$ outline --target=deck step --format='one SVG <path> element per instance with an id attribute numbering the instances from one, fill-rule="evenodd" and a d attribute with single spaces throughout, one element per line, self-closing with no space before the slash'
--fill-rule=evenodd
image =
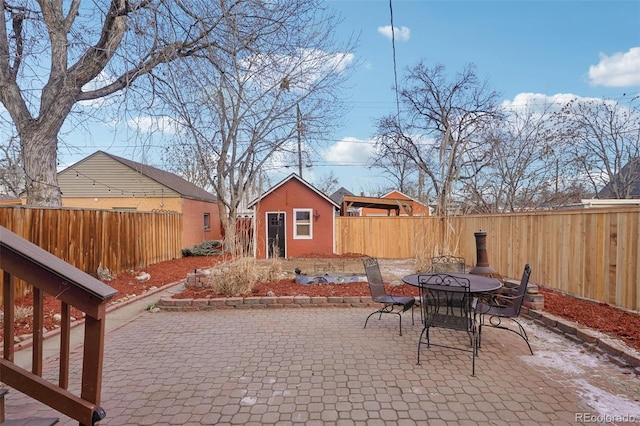
<path id="1" fill-rule="evenodd" d="M 26 419 L 7 420 L 1 423 L 0 422 L 0 426 L 53 426 L 59 422 L 59 418 L 24 418 Z"/>

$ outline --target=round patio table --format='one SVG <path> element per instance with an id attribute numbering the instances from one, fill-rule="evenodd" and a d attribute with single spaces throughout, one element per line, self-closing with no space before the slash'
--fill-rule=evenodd
<path id="1" fill-rule="evenodd" d="M 449 276 L 457 279 L 468 280 L 470 293 L 478 293 L 491 292 L 502 288 L 502 283 L 498 280 L 480 275 L 457 273 L 421 273 L 417 274 L 411 274 L 403 277 L 403 283 L 423 289 L 428 288 L 440 289 L 447 284 L 440 284 L 433 282 L 426 283 L 423 281 L 438 281 L 440 277 L 445 278 Z M 464 287 L 456 287 L 450 289 L 450 291 L 464 291 Z"/>

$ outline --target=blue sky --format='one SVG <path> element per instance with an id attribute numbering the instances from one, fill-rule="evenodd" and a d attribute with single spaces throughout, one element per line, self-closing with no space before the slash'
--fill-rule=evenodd
<path id="1" fill-rule="evenodd" d="M 480 79 L 487 78 L 493 89 L 500 93 L 505 101 L 532 97 L 524 94 L 538 94 L 537 98 L 559 95 L 618 98 L 624 93 L 640 93 L 640 1 L 420 1 L 394 0 L 392 4 L 398 78 L 400 82 L 405 69 L 423 60 L 430 66 L 442 63 L 450 76 L 461 71 L 466 63 L 474 63 Z M 366 164 L 370 139 L 375 130 L 374 119 L 394 112 L 395 104 L 392 44 L 382 27 L 391 26 L 389 0 L 346 1 L 336 0 L 328 2 L 345 17 L 340 31 L 360 33 L 360 45 L 355 56 L 365 64 L 354 73 L 348 105 L 352 108 L 344 127 L 335 131 L 334 138 L 337 142 L 325 154 L 325 161 L 309 172 L 308 180 L 320 177 L 331 169 L 339 177 L 341 185 L 355 193 L 369 192 L 385 182 L 379 176 L 379 171 L 360 166 Z M 346 158 L 352 160 L 341 167 L 331 163 Z"/>
<path id="2" fill-rule="evenodd" d="M 478 78 L 488 79 L 492 88 L 501 94 L 505 102 L 530 98 L 535 94 L 537 99 L 564 96 L 620 98 L 624 94 L 640 93 L 640 1 L 542 1 L 461 1 L 455 0 L 427 1 L 392 0 L 398 80 L 402 80 L 405 69 L 423 60 L 429 66 L 443 64 L 451 77 L 469 63 L 475 64 Z M 368 195 L 387 183 L 377 170 L 367 168 L 376 119 L 395 111 L 393 52 L 390 37 L 391 12 L 388 0 L 326 0 L 344 18 L 337 35 L 346 39 L 353 33 L 359 35 L 359 47 L 354 53 L 355 60 L 359 65 L 348 84 L 350 88 L 345 93 L 349 110 L 343 126 L 336 129 L 326 142 L 327 148 L 312 168 L 303 170 L 303 177 L 314 184 L 333 170 L 342 186 L 357 194 L 363 191 Z M 112 131 L 106 127 L 97 129 L 91 138 L 93 146 L 86 146 L 73 156 L 61 151 L 60 165 L 69 165 L 100 149 L 138 161 L 135 152 L 122 141 L 114 141 Z M 284 168 L 273 179 L 283 177 L 298 169 Z"/>

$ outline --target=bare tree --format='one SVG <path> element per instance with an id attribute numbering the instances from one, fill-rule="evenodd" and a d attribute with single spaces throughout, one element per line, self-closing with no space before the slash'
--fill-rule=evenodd
<path id="1" fill-rule="evenodd" d="M 415 162 L 411 159 L 407 157 L 404 153 L 387 149 L 384 144 L 376 144 L 376 153 L 371 167 L 380 169 L 385 178 L 389 181 L 389 190 L 396 189 L 403 193 L 422 200 L 428 198 L 422 195 L 424 187 L 420 185 L 419 174 Z"/>
<path id="2" fill-rule="evenodd" d="M 436 214 L 441 215 L 448 213 L 457 184 L 479 172 L 488 163 L 490 148 L 484 139 L 486 129 L 501 116 L 498 104 L 498 94 L 490 89 L 486 82 L 480 82 L 476 75 L 474 65 L 468 65 L 450 81 L 447 77 L 444 66 L 440 65 L 430 68 L 421 62 L 408 71 L 403 87 L 399 93 L 403 108 L 400 114 L 383 118 L 378 123 L 377 147 L 382 155 L 401 156 L 411 159 L 432 185 L 436 201 Z"/>
<path id="3" fill-rule="evenodd" d="M 144 93 L 145 85 L 141 78 L 166 64 L 197 54 L 206 48 L 214 48 L 223 34 L 217 30 L 221 20 L 246 18 L 237 15 L 236 8 L 246 3 L 261 4 L 259 0 L 212 1 L 196 0 L 186 3 L 175 0 L 113 0 L 109 2 L 53 1 L 18 0 L 12 2 L 2 0 L 4 18 L 0 23 L 0 100 L 6 109 L 20 139 L 22 157 L 26 179 L 27 204 L 44 206 L 60 206 L 61 199 L 56 173 L 60 131 L 67 119 L 77 112 L 79 121 L 86 120 L 81 103 L 107 98 L 138 83 L 139 93 Z"/>
<path id="4" fill-rule="evenodd" d="M 628 100 L 627 104 L 607 99 L 573 100 L 566 104 L 556 116 L 556 141 L 566 145 L 570 151 L 574 160 L 579 166 L 584 177 L 590 184 L 594 193 L 598 194 L 606 185 L 608 197 L 619 199 L 629 198 L 633 188 L 640 180 L 634 164 L 640 156 L 640 111 L 638 107 L 639 98 L 637 96 Z"/>
<path id="5" fill-rule="evenodd" d="M 330 196 L 338 189 L 339 181 L 337 177 L 333 171 L 331 171 L 327 174 L 323 175 L 320 179 L 318 184 L 316 185 L 317 189 L 327 196 Z"/>
<path id="6" fill-rule="evenodd" d="M 553 143 L 550 119 L 553 115 L 553 105 L 515 105 L 505 112 L 505 117 L 498 128 L 493 129 L 486 142 L 491 146 L 491 162 L 471 179 L 465 182 L 463 193 L 474 212 L 509 212 L 542 208 L 549 208 L 574 200 L 573 184 L 576 176 L 570 169 L 571 164 L 561 146 Z"/>
<path id="7" fill-rule="evenodd" d="M 340 47 L 333 37 L 338 18 L 318 0 L 285 0 L 236 7 L 236 12 L 242 11 L 243 20 L 234 15 L 225 15 L 219 24 L 226 29 L 218 45 L 205 51 L 189 64 L 179 64 L 154 75 L 156 94 L 162 98 L 161 114 L 172 117 L 177 130 L 174 143 L 179 145 L 182 155 L 174 157 L 174 162 L 187 162 L 190 168 L 199 170 L 217 197 L 227 248 L 233 251 L 236 218 L 239 207 L 255 189 L 261 187 L 260 182 L 268 177 L 269 169 L 301 161 L 301 144 L 311 144 L 328 130 L 341 111 L 340 89 L 352 64 L 351 43 Z"/>
<path id="8" fill-rule="evenodd" d="M 190 145 L 186 146 L 182 144 L 176 143 L 174 144 L 169 144 L 163 147 L 161 155 L 161 160 L 164 168 L 182 177 L 195 185 L 208 191 L 213 191 L 207 169 L 201 166 L 193 157 L 193 152 Z"/>

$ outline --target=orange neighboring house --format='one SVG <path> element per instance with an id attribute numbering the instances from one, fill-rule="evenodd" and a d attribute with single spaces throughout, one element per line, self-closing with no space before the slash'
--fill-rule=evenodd
<path id="1" fill-rule="evenodd" d="M 336 212 L 341 207 L 296 174 L 291 174 L 248 205 L 254 212 L 253 232 L 254 238 L 254 252 L 256 259 L 263 259 L 275 257 L 291 258 L 312 255 L 329 255 L 335 253 L 335 220 Z"/>
<path id="2" fill-rule="evenodd" d="M 394 190 L 378 198 L 394 200 L 411 200 L 412 210 L 413 208 L 412 216 L 430 216 L 430 210 L 428 206 L 416 200 L 397 190 Z M 395 213 L 392 209 L 390 211 L 378 209 L 363 207 L 360 211 L 360 216 L 385 216 L 390 215 L 394 217 Z M 406 211 L 402 204 L 400 204 L 400 211 L 399 216 L 411 216 L 410 212 Z"/>
<path id="3" fill-rule="evenodd" d="M 222 236 L 218 207 L 215 196 L 175 174 L 100 151 L 98 151 L 58 173 L 58 181 L 62 195 L 62 207 L 70 207 L 132 211 L 160 211 L 177 212 L 182 214 L 182 248 L 188 248 L 208 240 L 220 240 Z"/>

